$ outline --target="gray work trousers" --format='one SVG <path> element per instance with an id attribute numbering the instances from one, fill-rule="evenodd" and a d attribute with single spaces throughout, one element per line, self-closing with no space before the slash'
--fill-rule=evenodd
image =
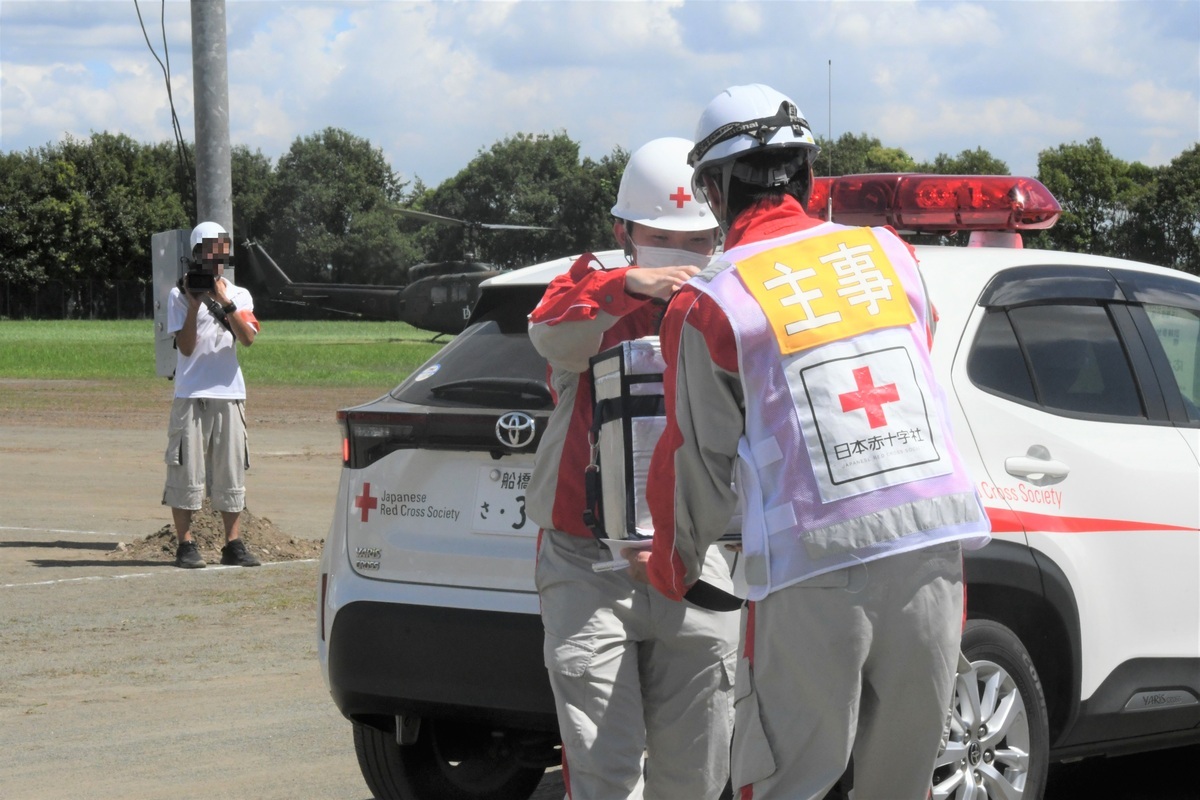
<path id="1" fill-rule="evenodd" d="M 717 800 L 729 777 L 729 750 L 733 720 L 732 687 L 740 614 L 708 611 L 666 598 L 650 586 L 633 582 L 625 570 L 595 574 L 590 565 L 612 558 L 599 542 L 554 531 L 543 531 L 535 574 L 545 629 L 544 656 L 556 702 L 564 754 L 564 776 L 570 800 Z M 705 563 L 705 579 L 728 590 L 732 587 L 724 557 L 713 547 Z"/>
<path id="2" fill-rule="evenodd" d="M 820 800 L 839 778 L 854 754 L 854 800 L 922 800 L 926 799 L 954 682 L 961 636 L 963 589 L 960 545 L 956 542 L 860 564 L 784 588 L 751 605 L 746 614 L 743 649 L 735 681 L 735 728 L 732 765 L 734 791 L 751 785 L 753 800 Z"/>

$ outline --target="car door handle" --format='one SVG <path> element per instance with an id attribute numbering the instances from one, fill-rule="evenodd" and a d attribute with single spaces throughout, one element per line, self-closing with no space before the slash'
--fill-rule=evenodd
<path id="1" fill-rule="evenodd" d="M 1057 482 L 1065 478 L 1070 472 L 1069 466 L 1059 460 L 1045 459 L 1026 455 L 1024 456 L 1006 458 L 1004 464 L 1006 473 L 1016 477 L 1047 479 Z"/>

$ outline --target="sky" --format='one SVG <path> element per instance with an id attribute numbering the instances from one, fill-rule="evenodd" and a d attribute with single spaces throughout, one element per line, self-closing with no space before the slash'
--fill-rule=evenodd
<path id="1" fill-rule="evenodd" d="M 418 2 L 383 0 L 226 0 L 230 140 L 277 160 L 296 140 L 335 126 L 372 142 L 404 181 L 418 177 L 430 187 L 456 175 L 481 151 L 514 134 L 565 132 L 593 160 L 660 136 L 692 137 L 702 108 L 726 86 L 766 82 L 794 100 L 818 135 L 869 134 L 921 161 L 980 147 L 1006 162 L 1013 173 L 1035 175 L 1039 151 L 1098 136 L 1114 157 L 1155 166 L 1167 163 L 1200 140 L 1200 0 L 938 2 L 933 0 L 862 1 L 582 0 Z M 190 4 L 181 0 L 0 0 L 0 152 L 20 151 L 95 132 L 122 133 L 144 143 L 174 141 L 166 80 L 157 58 L 170 64 L 171 96 L 185 139 L 194 141 Z"/>

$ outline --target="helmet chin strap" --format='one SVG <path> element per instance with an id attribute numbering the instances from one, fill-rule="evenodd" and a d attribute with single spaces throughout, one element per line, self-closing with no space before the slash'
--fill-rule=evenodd
<path id="1" fill-rule="evenodd" d="M 727 200 L 730 181 L 733 171 L 733 164 L 728 162 L 721 166 L 719 203 L 720 209 L 714 207 L 712 192 L 706 190 L 706 197 L 709 207 L 721 230 L 722 234 L 728 234 L 732 220 L 728 218 L 729 208 Z M 702 176 L 701 180 L 716 181 L 714 171 L 709 171 Z"/>
<path id="2" fill-rule="evenodd" d="M 798 174 L 810 168 L 812 151 L 806 151 L 791 161 L 768 168 L 753 168 L 737 159 L 720 164 L 720 212 L 713 208 L 710 195 L 708 204 L 723 232 L 728 233 L 730 224 L 728 200 L 731 180 L 736 177 L 744 183 L 770 188 L 787 185 Z M 706 174 L 715 181 L 715 169 Z M 809 190 L 811 194 L 811 179 Z"/>
<path id="3" fill-rule="evenodd" d="M 623 247 L 625 258 L 630 265 L 635 265 L 635 248 L 632 237 L 632 231 L 633 223 L 629 220 L 623 218 L 622 222 L 625 233 Z"/>
<path id="4" fill-rule="evenodd" d="M 729 187 L 734 167 L 734 163 L 728 163 L 722 166 L 722 182 L 720 198 L 721 200 L 721 225 L 724 233 L 728 233 L 732 220 L 729 215 L 730 213 L 728 200 L 729 196 Z"/>

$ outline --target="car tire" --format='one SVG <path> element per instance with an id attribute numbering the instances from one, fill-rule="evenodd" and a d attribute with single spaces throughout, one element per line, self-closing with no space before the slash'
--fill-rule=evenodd
<path id="1" fill-rule="evenodd" d="M 437 721 L 424 720 L 415 743 L 402 746 L 397 743 L 394 734 L 359 723 L 353 724 L 355 748 L 361 772 L 369 788 L 378 800 L 527 800 L 536 789 L 544 773 L 544 768 L 521 765 L 513 755 L 488 746 L 491 731 L 481 730 L 477 737 L 446 725 L 440 732 Z"/>
<path id="2" fill-rule="evenodd" d="M 981 800 L 994 798 L 1041 800 L 1048 776 L 1048 716 L 1042 686 L 1029 654 L 1017 636 L 1004 625 L 990 620 L 969 620 L 962 636 L 962 656 L 948 715 L 942 749 L 935 764 L 932 791 L 933 800 Z"/>

